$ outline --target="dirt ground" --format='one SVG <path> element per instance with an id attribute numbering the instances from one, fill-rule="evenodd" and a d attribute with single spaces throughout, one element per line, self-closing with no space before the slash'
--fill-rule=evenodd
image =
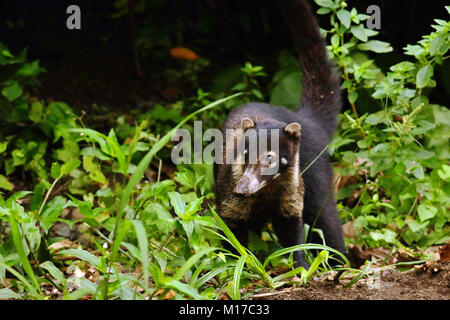
<path id="1" fill-rule="evenodd" d="M 383 271 L 372 275 L 365 279 L 362 279 L 349 288 L 342 288 L 350 280 L 342 280 L 338 283 L 333 282 L 332 278 L 312 280 L 305 287 L 295 287 L 285 288 L 275 291 L 260 293 L 253 296 L 253 299 L 264 300 L 450 300 L 450 262 L 438 262 L 418 268 L 414 268 L 403 272 L 396 270 Z"/>

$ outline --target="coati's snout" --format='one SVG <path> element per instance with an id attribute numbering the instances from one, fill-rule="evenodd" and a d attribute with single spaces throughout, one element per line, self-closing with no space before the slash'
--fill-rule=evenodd
<path id="1" fill-rule="evenodd" d="M 245 171 L 243 176 L 239 179 L 233 191 L 236 195 L 248 196 L 253 194 L 263 188 L 267 181 L 261 179 L 260 175 L 258 174 L 257 169 L 253 168 Z M 251 167 L 256 167 L 255 165 Z"/>
<path id="2" fill-rule="evenodd" d="M 279 168 L 275 167 L 279 165 L 274 161 L 276 161 L 276 157 L 275 153 L 270 151 L 261 157 L 256 164 L 248 164 L 245 169 L 243 174 L 237 182 L 233 192 L 238 195 L 247 196 L 254 194 L 269 184 L 271 180 L 276 179 L 279 175 Z M 275 170 L 276 173 L 271 175 L 263 174 L 272 168 L 277 170 Z"/>
<path id="3" fill-rule="evenodd" d="M 247 133 L 249 129 L 256 129 L 255 140 L 252 141 L 258 146 L 253 150 L 257 150 L 258 157 L 252 163 L 248 162 L 250 158 L 249 153 L 251 140 L 245 137 L 246 143 L 243 153 L 246 160 L 243 166 L 242 174 L 237 181 L 233 191 L 234 194 L 246 197 L 251 196 L 270 184 L 282 174 L 290 164 L 293 159 L 298 158 L 298 147 L 300 135 L 300 125 L 297 123 L 286 124 L 264 121 L 257 123 L 248 118 L 244 118 L 241 122 L 242 129 Z M 276 144 L 276 149 L 273 149 L 274 145 L 270 135 L 261 135 L 261 129 L 267 129 L 265 128 L 278 129 L 280 133 L 276 135 L 278 140 Z M 260 142 L 262 139 L 267 140 L 265 145 L 269 148 L 260 149 Z"/>

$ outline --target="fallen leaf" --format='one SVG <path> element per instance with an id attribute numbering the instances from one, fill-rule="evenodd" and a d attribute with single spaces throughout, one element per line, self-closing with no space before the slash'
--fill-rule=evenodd
<path id="1" fill-rule="evenodd" d="M 54 243 L 49 246 L 49 249 L 51 249 L 55 251 L 56 252 L 62 250 L 60 249 L 77 248 L 77 244 L 67 239 L 65 239 Z"/>
<path id="2" fill-rule="evenodd" d="M 439 246 L 440 261 L 450 261 L 450 242 L 447 242 L 447 243 L 440 247 Z"/>
<path id="3" fill-rule="evenodd" d="M 176 47 L 171 49 L 170 54 L 173 58 L 178 59 L 191 60 L 195 60 L 199 59 L 198 55 L 190 49 L 182 47 Z"/>

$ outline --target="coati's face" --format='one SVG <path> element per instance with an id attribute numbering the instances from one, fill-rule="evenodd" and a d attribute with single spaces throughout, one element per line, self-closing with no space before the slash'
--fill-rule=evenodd
<path id="1" fill-rule="evenodd" d="M 272 120 L 262 120 L 255 122 L 249 118 L 244 118 L 241 122 L 241 126 L 244 132 L 244 136 L 245 144 L 243 150 L 244 160 L 234 172 L 238 171 L 239 177 L 233 191 L 235 194 L 247 197 L 255 194 L 262 189 L 273 184 L 278 180 L 283 178 L 283 174 L 290 168 L 293 168 L 298 175 L 299 157 L 299 149 L 301 126 L 295 122 L 288 124 Z"/>

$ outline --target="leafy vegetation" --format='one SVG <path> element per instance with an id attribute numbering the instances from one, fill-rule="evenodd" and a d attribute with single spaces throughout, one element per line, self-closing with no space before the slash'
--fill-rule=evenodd
<path id="1" fill-rule="evenodd" d="M 94 299 L 219 299 L 224 293 L 233 299 L 247 298 L 262 288 L 274 288 L 297 281 L 304 284 L 315 275 L 331 270 L 328 260 L 340 257 L 347 263 L 335 269 L 355 274 L 350 286 L 366 274 L 368 264 L 361 270 L 351 268 L 347 258 L 325 245 L 307 244 L 281 249 L 269 226 L 262 236 L 252 234 L 248 249 L 242 246 L 214 210 L 212 166 L 206 165 L 179 165 L 172 174 L 163 170 L 170 165 L 171 134 L 181 126 L 192 129 L 192 120 L 203 120 L 204 127 L 218 127 L 230 110 L 245 102 L 259 100 L 295 108 L 301 93 L 300 76 L 295 58 L 285 50 L 279 54 L 279 70 L 272 76 L 268 90 L 259 80 L 270 77 L 261 67 L 248 62 L 239 70 L 240 78 L 220 93 L 197 90 L 197 96 L 168 105 L 159 104 L 144 114 L 135 113 L 130 122 L 125 115 L 118 118 L 114 127 L 106 132 L 84 125 L 84 114 L 78 115 L 64 102 L 45 102 L 31 96 L 29 90 L 43 70 L 38 61 L 27 62 L 25 50 L 15 55 L 0 43 L 0 107 L 4 114 L 0 121 L 0 282 L 0 298 L 29 299 L 61 298 L 76 299 L 87 297 Z M 379 33 L 364 26 L 368 16 L 346 8 L 346 4 L 340 0 L 315 1 L 321 6 L 316 13 L 330 16 L 330 25 L 322 30 L 329 40 L 329 53 L 336 60 L 343 80 L 342 87 L 352 109 L 340 115 L 340 128 L 328 149 L 335 162 L 338 205 L 342 221 L 355 227 L 356 237 L 346 240 L 369 247 L 384 246 L 409 250 L 415 248 L 424 249 L 450 240 L 449 215 L 450 174 L 448 141 L 450 113 L 446 107 L 433 104 L 427 97 L 428 90 L 436 85 L 434 69 L 448 60 L 450 22 L 435 19 L 434 31 L 417 43 L 404 48 L 405 61 L 394 64 L 385 75 L 370 57 L 371 52 L 381 54 L 393 50 L 388 43 L 371 39 Z M 311 269 L 293 268 L 292 254 L 296 250 L 306 250 Z M 192 79 L 200 68 L 198 64 L 182 76 Z M 233 253 L 223 248 L 223 242 L 228 242 L 237 250 Z M 306 226 L 308 232 L 321 232 Z"/>

